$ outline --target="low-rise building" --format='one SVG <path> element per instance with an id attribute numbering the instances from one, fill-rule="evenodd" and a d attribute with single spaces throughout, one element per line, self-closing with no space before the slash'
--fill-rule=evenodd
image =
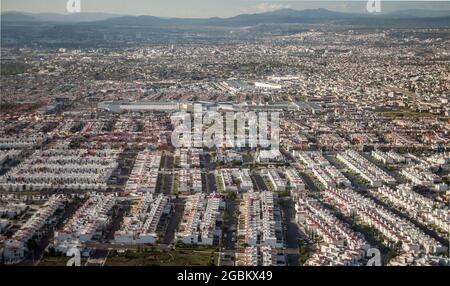
<path id="1" fill-rule="evenodd" d="M 424 186 L 431 187 L 434 183 L 439 181 L 439 177 L 428 170 L 426 166 L 420 165 L 417 165 L 402 169 L 401 174 L 409 180 L 415 185 L 420 185 Z"/>
<path id="2" fill-rule="evenodd" d="M 20 202 L 0 202 L 0 216 L 5 216 L 8 218 L 13 218 L 20 215 L 24 213 L 27 208 L 27 204 Z"/>
<path id="3" fill-rule="evenodd" d="M 407 162 L 406 161 L 406 158 L 403 156 L 393 151 L 385 152 L 378 150 L 374 150 L 371 154 L 374 158 L 384 163 L 384 164 L 403 163 Z"/>
<path id="4" fill-rule="evenodd" d="M 225 191 L 228 192 L 237 192 L 238 190 L 238 186 L 233 176 L 233 169 L 219 169 L 221 170 L 216 170 L 216 177 L 218 181 L 219 186 Z"/>
<path id="5" fill-rule="evenodd" d="M 54 245 L 57 250 L 66 253 L 68 245 L 72 245 L 74 241 L 81 243 L 85 243 L 90 241 L 95 237 L 93 236 L 101 235 L 102 231 L 110 224 L 110 211 L 116 203 L 116 199 L 113 195 L 93 194 L 88 199 L 74 214 L 64 226 L 61 230 L 55 231 L 54 240 Z"/>
<path id="6" fill-rule="evenodd" d="M 275 247 L 282 247 L 281 228 L 281 215 L 277 204 L 275 203 L 276 197 L 273 192 L 250 192 L 243 195 L 243 200 L 240 206 L 240 212 L 238 236 L 242 238 L 245 243 L 251 246 L 264 245 Z"/>
<path id="7" fill-rule="evenodd" d="M 132 206 L 130 214 L 125 216 L 120 230 L 115 232 L 114 237 L 114 243 L 123 244 L 155 244 L 158 238 L 157 228 L 162 216 L 170 211 L 169 198 L 161 194 L 157 195 L 146 193 L 140 197 L 137 203 Z"/>
<path id="8" fill-rule="evenodd" d="M 217 223 L 220 219 L 220 210 L 222 206 L 222 202 L 221 197 L 215 194 L 207 195 L 199 193 L 188 197 L 185 206 L 181 224 L 180 225 L 178 230 L 175 235 L 176 241 L 186 244 L 213 245 L 215 238 L 220 236 L 220 228 L 217 227 Z"/>
<path id="9" fill-rule="evenodd" d="M 239 153 L 232 149 L 228 149 L 224 150 L 222 149 L 218 149 L 217 154 L 217 161 L 219 162 L 230 163 L 235 162 L 242 163 L 243 161 L 243 156 Z"/>
<path id="10" fill-rule="evenodd" d="M 1 165 L 8 160 L 14 160 L 18 158 L 22 152 L 21 150 L 9 149 L 11 150 L 0 150 L 0 165 Z"/>
<path id="11" fill-rule="evenodd" d="M 350 187 L 351 185 L 350 181 L 335 167 L 318 151 L 310 151 L 308 152 L 305 151 L 301 152 L 294 152 L 295 156 L 300 159 L 301 162 L 306 165 L 325 188 L 342 186 L 345 187 Z"/>
<path id="12" fill-rule="evenodd" d="M 407 220 L 398 216 L 392 212 L 378 204 L 374 201 L 350 189 L 326 189 L 325 194 L 326 200 L 335 206 L 345 214 L 356 214 L 360 221 L 373 227 L 380 231 L 386 239 L 385 244 L 392 246 L 401 242 L 402 249 L 406 252 L 421 254 L 434 254 L 438 255 L 446 252 L 448 247 L 441 244 Z"/>
<path id="13" fill-rule="evenodd" d="M 0 186 L 11 191 L 41 190 L 46 189 L 64 189 L 87 190 L 106 190 L 108 181 L 112 173 L 118 166 L 117 160 L 120 150 L 110 149 L 97 150 L 79 149 L 67 150 L 53 149 L 35 151 L 30 157 L 13 168 L 0 178 Z"/>
<path id="14" fill-rule="evenodd" d="M 305 189 L 305 184 L 303 180 L 296 169 L 292 168 L 289 168 L 285 170 L 285 175 L 289 183 L 289 185 L 293 190 L 298 191 L 304 191 Z"/>
<path id="15" fill-rule="evenodd" d="M 362 156 L 357 152 L 353 150 L 349 150 L 339 153 L 337 156 L 338 159 L 346 165 L 349 169 L 358 174 L 372 186 L 375 187 L 380 187 L 384 183 L 395 183 L 395 179 L 384 171 Z"/>
<path id="16" fill-rule="evenodd" d="M 63 208 L 66 201 L 65 196 L 51 196 L 45 203 L 45 204 L 38 209 L 17 232 L 15 232 L 11 238 L 5 241 L 4 252 L 4 260 L 6 264 L 11 264 L 18 263 L 24 259 L 24 255 L 27 250 L 29 240 L 35 237 L 39 239 L 44 226 L 52 222 L 52 218 L 57 210 Z"/>
<path id="17" fill-rule="evenodd" d="M 126 184 L 125 191 L 130 192 L 149 192 L 154 193 L 156 189 L 156 185 L 158 177 L 158 170 L 160 166 L 161 160 L 161 153 L 157 152 L 152 152 L 148 150 L 141 152 L 137 155 L 136 160 L 130 175 Z"/>
<path id="18" fill-rule="evenodd" d="M 285 179 L 280 176 L 277 169 L 271 169 L 267 170 L 267 177 L 269 181 L 274 188 L 274 191 L 282 191 L 286 190 L 287 183 Z"/>
<path id="19" fill-rule="evenodd" d="M 444 233 L 447 233 L 450 225 L 449 213 L 449 209 L 447 205 L 421 195 L 418 193 L 412 190 L 413 186 L 404 184 L 403 184 L 394 189 L 384 186 L 377 189 L 379 190 L 371 192 L 375 195 L 390 202 L 395 207 L 405 211 L 408 215 L 433 228 L 440 230 Z"/>
<path id="20" fill-rule="evenodd" d="M 258 154 L 256 158 L 256 161 L 259 163 L 275 162 L 282 161 L 284 158 L 283 154 L 277 149 L 272 149 L 270 150 L 259 150 Z"/>
<path id="21" fill-rule="evenodd" d="M 231 169 L 234 181 L 239 183 L 239 190 L 243 192 L 247 192 L 248 191 L 253 190 L 253 183 L 251 178 L 249 169 L 245 168 L 241 169 Z"/>
<path id="22" fill-rule="evenodd" d="M 179 183 L 178 190 L 181 194 L 188 195 L 191 193 L 197 193 L 202 192 L 203 188 L 202 186 L 201 171 L 200 169 L 181 169 L 178 173 L 178 181 Z"/>
<path id="23" fill-rule="evenodd" d="M 338 219 L 328 210 L 322 206 L 319 202 L 314 199 L 303 198 L 299 198 L 296 203 L 295 207 L 296 211 L 296 220 L 305 232 L 312 232 L 321 239 L 320 245 L 310 258 L 306 261 L 306 265 L 361 265 L 361 260 L 365 258 L 365 253 L 370 247 L 369 243 L 367 242 L 362 234 L 355 232 L 346 224 Z"/>
<path id="24" fill-rule="evenodd" d="M 263 246 L 253 246 L 245 247 L 243 252 L 236 253 L 236 266 L 275 266 L 279 265 L 277 258 L 277 254 L 276 250 L 270 246 L 265 245 Z"/>

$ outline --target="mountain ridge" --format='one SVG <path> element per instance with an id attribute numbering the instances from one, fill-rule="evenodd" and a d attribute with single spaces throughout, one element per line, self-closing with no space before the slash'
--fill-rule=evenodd
<path id="1" fill-rule="evenodd" d="M 123 15 L 107 13 L 87 12 L 69 14 L 47 13 L 28 13 L 12 11 L 7 11 L 0 14 L 3 22 L 30 22 L 34 21 L 45 22 L 68 23 L 94 23 L 94 22 L 114 24 L 132 24 L 145 25 L 146 20 L 150 24 L 173 24 L 214 25 L 212 26 L 221 25 L 229 26 L 244 25 L 252 25 L 264 23 L 280 23 L 284 22 L 288 23 L 305 20 L 337 20 L 361 18 L 390 18 L 394 19 L 405 18 L 434 18 L 450 16 L 450 11 L 417 9 L 408 9 L 378 14 L 344 12 L 329 10 L 324 8 L 299 10 L 286 8 L 266 12 L 258 13 L 239 14 L 235 16 L 223 18 L 219 17 L 199 18 L 160 17 L 149 15 Z"/>

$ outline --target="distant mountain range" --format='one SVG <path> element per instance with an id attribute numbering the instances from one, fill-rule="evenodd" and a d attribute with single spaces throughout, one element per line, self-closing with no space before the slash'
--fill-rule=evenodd
<path id="1" fill-rule="evenodd" d="M 347 13 L 332 11 L 325 9 L 294 10 L 289 8 L 269 12 L 254 14 L 243 14 L 227 18 L 167 18 L 151 16 L 134 16 L 99 13 L 78 13 L 66 15 L 49 13 L 37 14 L 10 12 L 1 13 L 1 32 L 2 46 L 32 46 L 36 45 L 58 47 L 81 47 L 131 45 L 137 42 L 156 43 L 160 42 L 207 41 L 219 41 L 235 39 L 257 39 L 263 36 L 278 36 L 294 34 L 309 30 L 307 26 L 326 24 L 327 28 L 351 27 L 378 28 L 450 28 L 450 11 L 418 10 L 405 10 L 392 13 L 380 14 Z"/>
<path id="2" fill-rule="evenodd" d="M 446 10 L 428 10 L 414 9 L 411 9 L 407 10 L 402 10 L 385 14 L 380 14 L 385 17 L 398 18 L 421 18 L 440 17 L 446 17 L 450 16 L 450 11 Z"/>
<path id="3" fill-rule="evenodd" d="M 339 20 L 365 18 L 387 18 L 394 19 L 419 18 L 450 17 L 450 11 L 434 10 L 404 10 L 388 13 L 375 14 L 361 13 L 348 13 L 333 11 L 321 8 L 322 9 L 309 9 L 305 10 L 283 9 L 263 13 L 249 14 L 243 14 L 227 18 L 220 18 L 216 17 L 203 19 L 199 18 L 165 18 L 145 15 L 139 16 L 122 15 L 103 13 L 86 13 L 88 12 L 70 14 L 40 13 L 5 12 L 1 13 L 1 20 L 3 23 L 14 22 L 31 22 L 35 21 L 44 22 L 70 23 L 83 22 L 101 22 L 110 24 L 125 25 L 167 25 L 180 24 L 224 26 L 245 26 L 272 23 L 291 23 L 315 21 L 335 20 Z"/>
<path id="4" fill-rule="evenodd" d="M 47 22 L 65 22 L 70 23 L 99 21 L 111 18 L 123 16 L 123 15 L 104 13 L 92 13 L 88 12 L 68 14 L 46 13 L 33 13 L 11 12 L 2 12 L 1 15 L 1 21 L 12 22 L 34 21 Z"/>

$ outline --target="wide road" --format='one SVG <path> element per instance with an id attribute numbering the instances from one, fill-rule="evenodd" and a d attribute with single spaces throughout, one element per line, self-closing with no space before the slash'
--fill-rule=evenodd
<path id="1" fill-rule="evenodd" d="M 173 205 L 174 208 L 173 208 L 167 225 L 162 243 L 167 245 L 171 244 L 174 240 L 175 236 L 175 234 L 182 219 L 183 214 L 184 210 L 184 202 L 182 199 L 178 198 L 172 201 Z"/>
<path id="2" fill-rule="evenodd" d="M 263 191 L 268 191 L 268 188 L 265 183 L 263 178 L 260 174 L 254 173 L 253 172 L 252 177 L 254 182 L 253 182 L 256 186 L 258 190 L 258 191 L 262 192 Z"/>

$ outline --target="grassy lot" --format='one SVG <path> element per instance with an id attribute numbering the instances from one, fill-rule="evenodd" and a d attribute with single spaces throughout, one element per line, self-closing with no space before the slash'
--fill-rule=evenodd
<path id="1" fill-rule="evenodd" d="M 106 261 L 105 266 L 202 266 L 217 265 L 218 255 L 213 249 L 204 250 L 188 249 L 177 249 L 175 250 L 138 251 L 128 251 L 124 253 L 111 253 Z"/>
<path id="2" fill-rule="evenodd" d="M 67 262 L 69 261 L 70 257 L 62 256 L 45 256 L 40 262 L 39 260 L 38 266 L 66 266 Z M 86 258 L 82 258 L 81 261 L 81 265 L 83 265 L 85 264 L 87 260 Z"/>
<path id="3" fill-rule="evenodd" d="M 380 111 L 381 114 L 388 117 L 432 117 L 437 116 L 428 112 L 418 112 L 408 108 L 397 108 L 399 109 L 391 110 Z"/>
<path id="4" fill-rule="evenodd" d="M 1 74 L 2 76 L 15 75 L 25 73 L 29 68 L 30 70 L 31 66 L 23 62 L 10 62 L 12 61 L 4 62 L 2 60 L 1 65 Z"/>
<path id="5" fill-rule="evenodd" d="M 40 103 L 20 103 L 8 102 L 0 101 L 0 111 L 9 113 L 20 112 L 30 112 L 35 110 L 42 106 L 42 104 Z"/>

